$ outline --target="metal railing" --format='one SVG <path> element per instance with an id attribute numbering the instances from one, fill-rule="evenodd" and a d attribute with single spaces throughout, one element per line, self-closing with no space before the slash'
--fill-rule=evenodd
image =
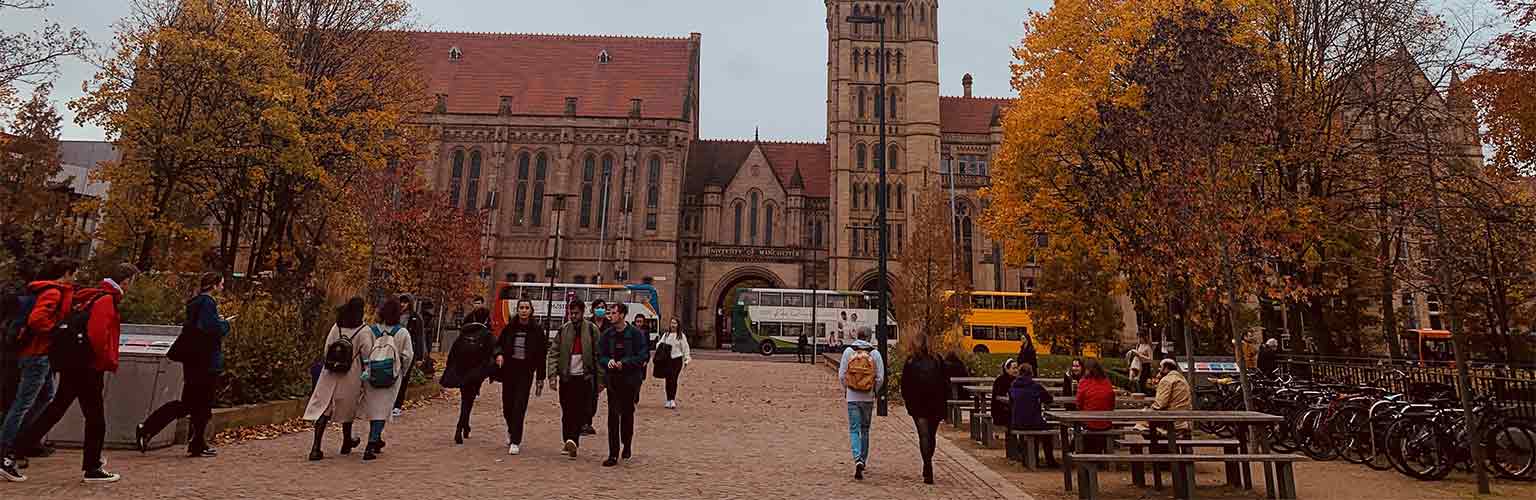
<path id="1" fill-rule="evenodd" d="M 1450 362 L 1405 360 L 1382 357 L 1347 357 L 1292 354 L 1279 356 L 1280 369 L 1297 378 L 1379 387 L 1401 393 L 1430 384 L 1440 384 L 1454 390 L 1459 386 L 1456 367 Z M 1536 367 L 1473 362 L 1469 367 L 1470 387 L 1474 397 L 1493 396 L 1517 416 L 1536 419 Z"/>

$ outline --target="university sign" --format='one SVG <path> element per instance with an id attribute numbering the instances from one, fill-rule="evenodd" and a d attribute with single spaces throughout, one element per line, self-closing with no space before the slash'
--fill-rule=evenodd
<path id="1" fill-rule="evenodd" d="M 741 246 L 710 246 L 707 251 L 708 258 L 742 261 L 758 261 L 791 262 L 800 261 L 805 258 L 804 249 L 775 247 Z"/>

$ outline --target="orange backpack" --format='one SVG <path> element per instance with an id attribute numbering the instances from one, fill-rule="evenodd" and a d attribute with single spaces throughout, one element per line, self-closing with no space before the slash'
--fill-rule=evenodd
<path id="1" fill-rule="evenodd" d="M 876 368 L 874 359 L 868 350 L 855 349 L 849 359 L 845 376 L 846 387 L 852 390 L 866 392 L 874 390 L 876 383 Z"/>

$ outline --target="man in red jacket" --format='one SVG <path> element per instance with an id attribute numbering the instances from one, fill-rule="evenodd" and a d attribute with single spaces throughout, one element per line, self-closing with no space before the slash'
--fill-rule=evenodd
<path id="1" fill-rule="evenodd" d="M 12 481 L 26 480 L 18 470 L 25 465 L 16 459 L 22 456 L 43 456 L 47 453 L 25 447 L 17 438 L 22 428 L 41 418 L 41 409 L 48 405 L 53 396 L 52 372 L 48 356 L 50 331 L 68 314 L 74 289 L 73 282 L 78 265 L 74 260 L 60 259 L 49 263 L 40 275 L 48 278 L 30 283 L 27 290 L 37 298 L 26 320 L 23 344 L 18 353 L 19 382 L 15 398 L 0 427 L 0 478 Z"/>
<path id="2" fill-rule="evenodd" d="M 98 287 L 80 290 L 73 296 L 75 310 L 89 310 L 86 332 L 90 339 L 92 358 L 88 367 L 59 370 L 60 382 L 58 392 L 38 421 L 26 427 L 16 442 L 24 444 L 39 442 L 63 416 L 77 399 L 85 421 L 83 442 L 84 452 L 82 462 L 83 480 L 88 483 L 106 483 L 118 481 L 121 476 L 103 470 L 102 450 L 105 434 L 105 424 L 103 398 L 104 373 L 117 371 L 119 364 L 119 342 L 121 323 L 118 307 L 123 295 L 123 289 L 140 271 L 132 265 L 124 263 L 119 265 Z"/>

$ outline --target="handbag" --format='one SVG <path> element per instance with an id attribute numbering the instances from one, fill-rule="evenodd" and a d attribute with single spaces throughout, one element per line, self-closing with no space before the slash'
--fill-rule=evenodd
<path id="1" fill-rule="evenodd" d="M 669 376 L 671 372 L 672 356 L 672 346 L 663 340 L 658 340 L 658 344 L 655 350 L 652 363 L 653 369 L 653 376 L 656 378 L 665 378 Z"/>
<path id="2" fill-rule="evenodd" d="M 174 362 L 189 363 L 201 350 L 202 336 L 200 331 L 189 322 L 183 326 L 181 332 L 166 353 L 167 358 Z"/>

